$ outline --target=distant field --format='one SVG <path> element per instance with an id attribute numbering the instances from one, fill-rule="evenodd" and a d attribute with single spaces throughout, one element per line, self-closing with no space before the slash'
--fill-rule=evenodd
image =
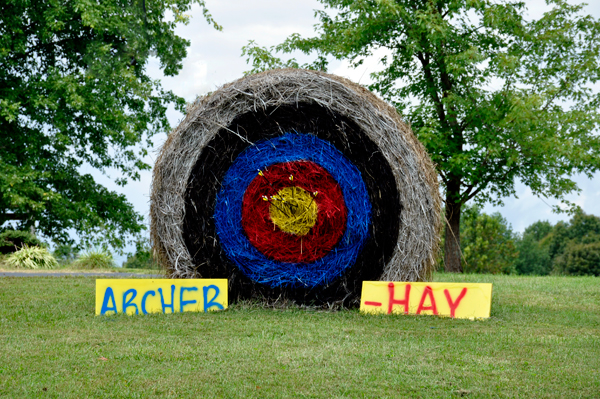
<path id="1" fill-rule="evenodd" d="M 321 398 L 474 397 L 577 397 L 600 398 L 600 277 L 526 277 L 436 274 L 435 281 L 492 282 L 494 286 L 491 319 L 478 321 L 458 320 L 428 316 L 366 316 L 354 311 L 326 312 L 295 309 L 271 310 L 249 305 L 236 305 L 220 313 L 94 317 L 94 277 L 29 278 L 0 278 L 0 396 L 14 398 L 37 397 L 127 397 Z"/>

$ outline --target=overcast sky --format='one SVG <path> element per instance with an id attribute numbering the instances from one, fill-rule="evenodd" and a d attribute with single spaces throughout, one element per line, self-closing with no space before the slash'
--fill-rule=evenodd
<path id="1" fill-rule="evenodd" d="M 269 46 L 281 43 L 289 34 L 298 33 L 303 36 L 313 36 L 315 23 L 314 10 L 323 8 L 321 4 L 314 0 L 207 0 L 206 4 L 216 21 L 224 27 L 222 32 L 216 31 L 205 22 L 198 7 L 192 10 L 190 23 L 177 29 L 177 33 L 192 42 L 181 71 L 177 77 L 163 77 L 156 62 L 149 64 L 148 71 L 153 78 L 162 80 L 163 87 L 190 101 L 231 81 L 240 78 L 249 67 L 241 56 L 241 48 L 253 39 L 261 46 Z M 556 201 L 537 198 L 524 185 L 518 185 L 518 198 L 506 198 L 504 207 L 485 206 L 485 211 L 489 213 L 498 211 L 512 224 L 514 231 L 521 231 L 536 220 L 548 220 L 552 222 L 569 219 L 568 215 L 552 213 L 550 206 L 555 205 Z M 148 216 L 151 173 L 146 171 L 139 182 L 131 182 L 125 187 L 118 187 L 105 178 L 98 179 L 110 189 L 124 193 L 141 214 Z M 600 215 L 600 181 L 598 176 L 592 180 L 581 176 L 575 178 L 583 192 L 566 198 L 581 206 L 585 212 Z M 362 84 L 369 83 L 369 74 L 379 68 L 376 61 L 368 63 L 355 70 L 349 68 L 346 62 L 335 61 L 330 64 L 329 72 L 343 76 Z M 536 18 L 545 9 L 544 0 L 525 0 L 531 16 Z M 600 19 L 600 1 L 590 0 L 595 5 L 587 6 L 587 12 Z M 182 116 L 177 111 L 169 110 L 169 117 L 172 126 L 176 127 Z M 156 152 L 165 139 L 165 134 L 154 138 Z M 152 165 L 157 154 L 153 154 L 148 160 Z"/>

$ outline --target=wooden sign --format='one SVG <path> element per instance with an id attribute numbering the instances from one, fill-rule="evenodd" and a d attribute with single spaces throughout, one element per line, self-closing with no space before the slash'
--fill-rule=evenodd
<path id="1" fill-rule="evenodd" d="M 486 318 L 490 316 L 492 290 L 492 284 L 486 283 L 440 283 L 363 281 L 360 310 L 367 313 L 385 313 L 424 314 L 444 316 L 455 318 Z"/>
<path id="2" fill-rule="evenodd" d="M 227 309 L 228 303 L 228 284 L 227 279 L 96 279 L 96 315 L 102 315 L 122 313 L 131 314 L 201 312 Z"/>

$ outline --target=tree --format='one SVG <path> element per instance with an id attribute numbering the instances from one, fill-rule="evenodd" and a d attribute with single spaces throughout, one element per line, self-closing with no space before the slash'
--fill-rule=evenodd
<path id="1" fill-rule="evenodd" d="M 566 247 L 564 252 L 556 258 L 554 271 L 557 273 L 562 273 L 574 275 L 585 275 L 600 276 L 600 242 L 584 243 L 578 243 L 571 241 Z"/>
<path id="2" fill-rule="evenodd" d="M 554 260 L 564 252 L 569 243 L 583 244 L 587 244 L 600 242 L 600 217 L 593 215 L 589 215 L 578 209 L 569 222 L 558 222 L 544 240 L 548 242 L 549 251 L 550 257 Z"/>
<path id="3" fill-rule="evenodd" d="M 515 181 L 522 181 L 537 195 L 563 200 L 566 194 L 579 189 L 570 177 L 577 172 L 590 176 L 600 167 L 600 139 L 595 132 L 600 123 L 599 96 L 589 88 L 600 80 L 600 21 L 580 13 L 584 5 L 570 5 L 564 0 L 546 0 L 552 9 L 536 20 L 526 20 L 524 2 L 502 0 L 320 0 L 332 13 L 318 11 L 317 37 L 303 38 L 296 34 L 269 50 L 251 43 L 242 50 L 255 71 L 267 66 L 282 65 L 294 66 L 294 62 L 278 60 L 271 52 L 289 53 L 296 51 L 317 55 L 317 61 L 304 67 L 326 68 L 328 56 L 350 60 L 352 66 L 358 66 L 377 51 L 386 50 L 380 62 L 384 69 L 371 75 L 373 82 L 370 87 L 392 103 L 408 121 L 437 166 L 444 193 L 446 214 L 445 266 L 447 271 L 461 271 L 460 250 L 460 223 L 462 206 L 469 201 L 500 205 L 504 196 L 515 195 Z"/>
<path id="4" fill-rule="evenodd" d="M 553 230 L 552 225 L 547 221 L 538 221 L 527 227 L 520 238 L 516 241 L 516 246 L 518 253 L 518 257 L 515 262 L 515 269 L 520 274 L 548 275 L 552 270 L 552 262 L 549 251 L 549 240 L 547 238 Z"/>
<path id="5" fill-rule="evenodd" d="M 141 237 L 136 242 L 136 251 L 132 254 L 128 254 L 127 260 L 123 262 L 122 267 L 126 268 L 145 269 L 160 269 L 160 265 L 155 261 L 152 255 L 152 250 L 149 239 L 145 237 Z"/>
<path id="6" fill-rule="evenodd" d="M 182 110 L 185 104 L 182 99 L 162 89 L 160 83 L 151 79 L 144 70 L 151 55 L 157 57 L 165 76 L 178 74 L 189 42 L 173 33 L 177 24 L 187 23 L 189 17 L 184 14 L 194 2 L 203 7 L 206 20 L 220 30 L 206 10 L 202 0 L 105 0 L 100 2 L 81 0 L 6 0 L 0 6 L 0 225 L 9 220 L 17 220 L 21 228 L 34 227 L 57 242 L 69 242 L 69 231 L 78 232 L 84 241 L 94 240 L 120 247 L 124 245 L 123 235 L 138 233 L 143 227 L 141 218 L 124 196 L 110 191 L 96 182 L 84 169 L 92 167 L 106 174 L 111 172 L 122 176 L 115 181 L 123 186 L 130 179 L 139 179 L 139 171 L 151 168 L 143 161 L 153 133 L 170 131 L 165 110 L 170 103 Z"/>
<path id="7" fill-rule="evenodd" d="M 520 256 L 516 247 L 519 237 L 513 232 L 511 227 L 500 213 L 496 212 L 490 215 L 483 212 L 481 207 L 477 205 L 466 205 L 463 210 L 460 223 L 461 241 L 461 251 L 464 264 L 464 271 L 470 273 L 509 274 L 515 272 L 515 261 Z M 445 242 L 445 234 L 443 233 L 441 242 Z"/>
<path id="8" fill-rule="evenodd" d="M 24 246 L 41 246 L 45 247 L 46 245 L 31 233 L 27 231 L 4 230 L 0 234 L 0 254 L 7 254 L 12 253 L 17 251 Z"/>
<path id="9" fill-rule="evenodd" d="M 598 260 L 598 254 L 600 254 L 600 217 L 586 214 L 582 210 L 577 210 L 569 222 L 559 222 L 554 226 L 552 230 L 543 240 L 545 244 L 547 243 L 549 255 L 553 264 L 553 271 L 561 273 L 576 274 L 587 274 L 598 275 L 600 272 L 600 264 Z"/>
<path id="10" fill-rule="evenodd" d="M 518 258 L 515 263 L 516 271 L 521 274 L 533 274 L 544 275 L 552 273 L 581 274 L 599 275 L 600 267 L 600 217 L 586 214 L 580 210 L 576 210 L 571 220 L 567 222 L 561 221 L 553 226 L 547 221 L 539 221 L 527 227 L 519 240 L 517 240 Z"/>
<path id="11" fill-rule="evenodd" d="M 465 262 L 464 272 L 473 273 L 511 274 L 514 270 L 514 262 L 518 255 L 515 245 L 515 235 L 506 220 L 497 212 L 491 215 L 486 214 L 481 211 L 481 206 L 467 206 L 464 210 L 460 228 L 461 236 L 461 247 Z"/>

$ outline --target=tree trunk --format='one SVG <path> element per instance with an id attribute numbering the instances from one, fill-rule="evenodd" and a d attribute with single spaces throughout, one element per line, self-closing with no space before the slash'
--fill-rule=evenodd
<path id="1" fill-rule="evenodd" d="M 462 273 L 460 242 L 460 230 L 461 204 L 454 201 L 448 195 L 446 202 L 446 215 L 447 223 L 445 227 L 444 263 L 446 272 Z"/>

